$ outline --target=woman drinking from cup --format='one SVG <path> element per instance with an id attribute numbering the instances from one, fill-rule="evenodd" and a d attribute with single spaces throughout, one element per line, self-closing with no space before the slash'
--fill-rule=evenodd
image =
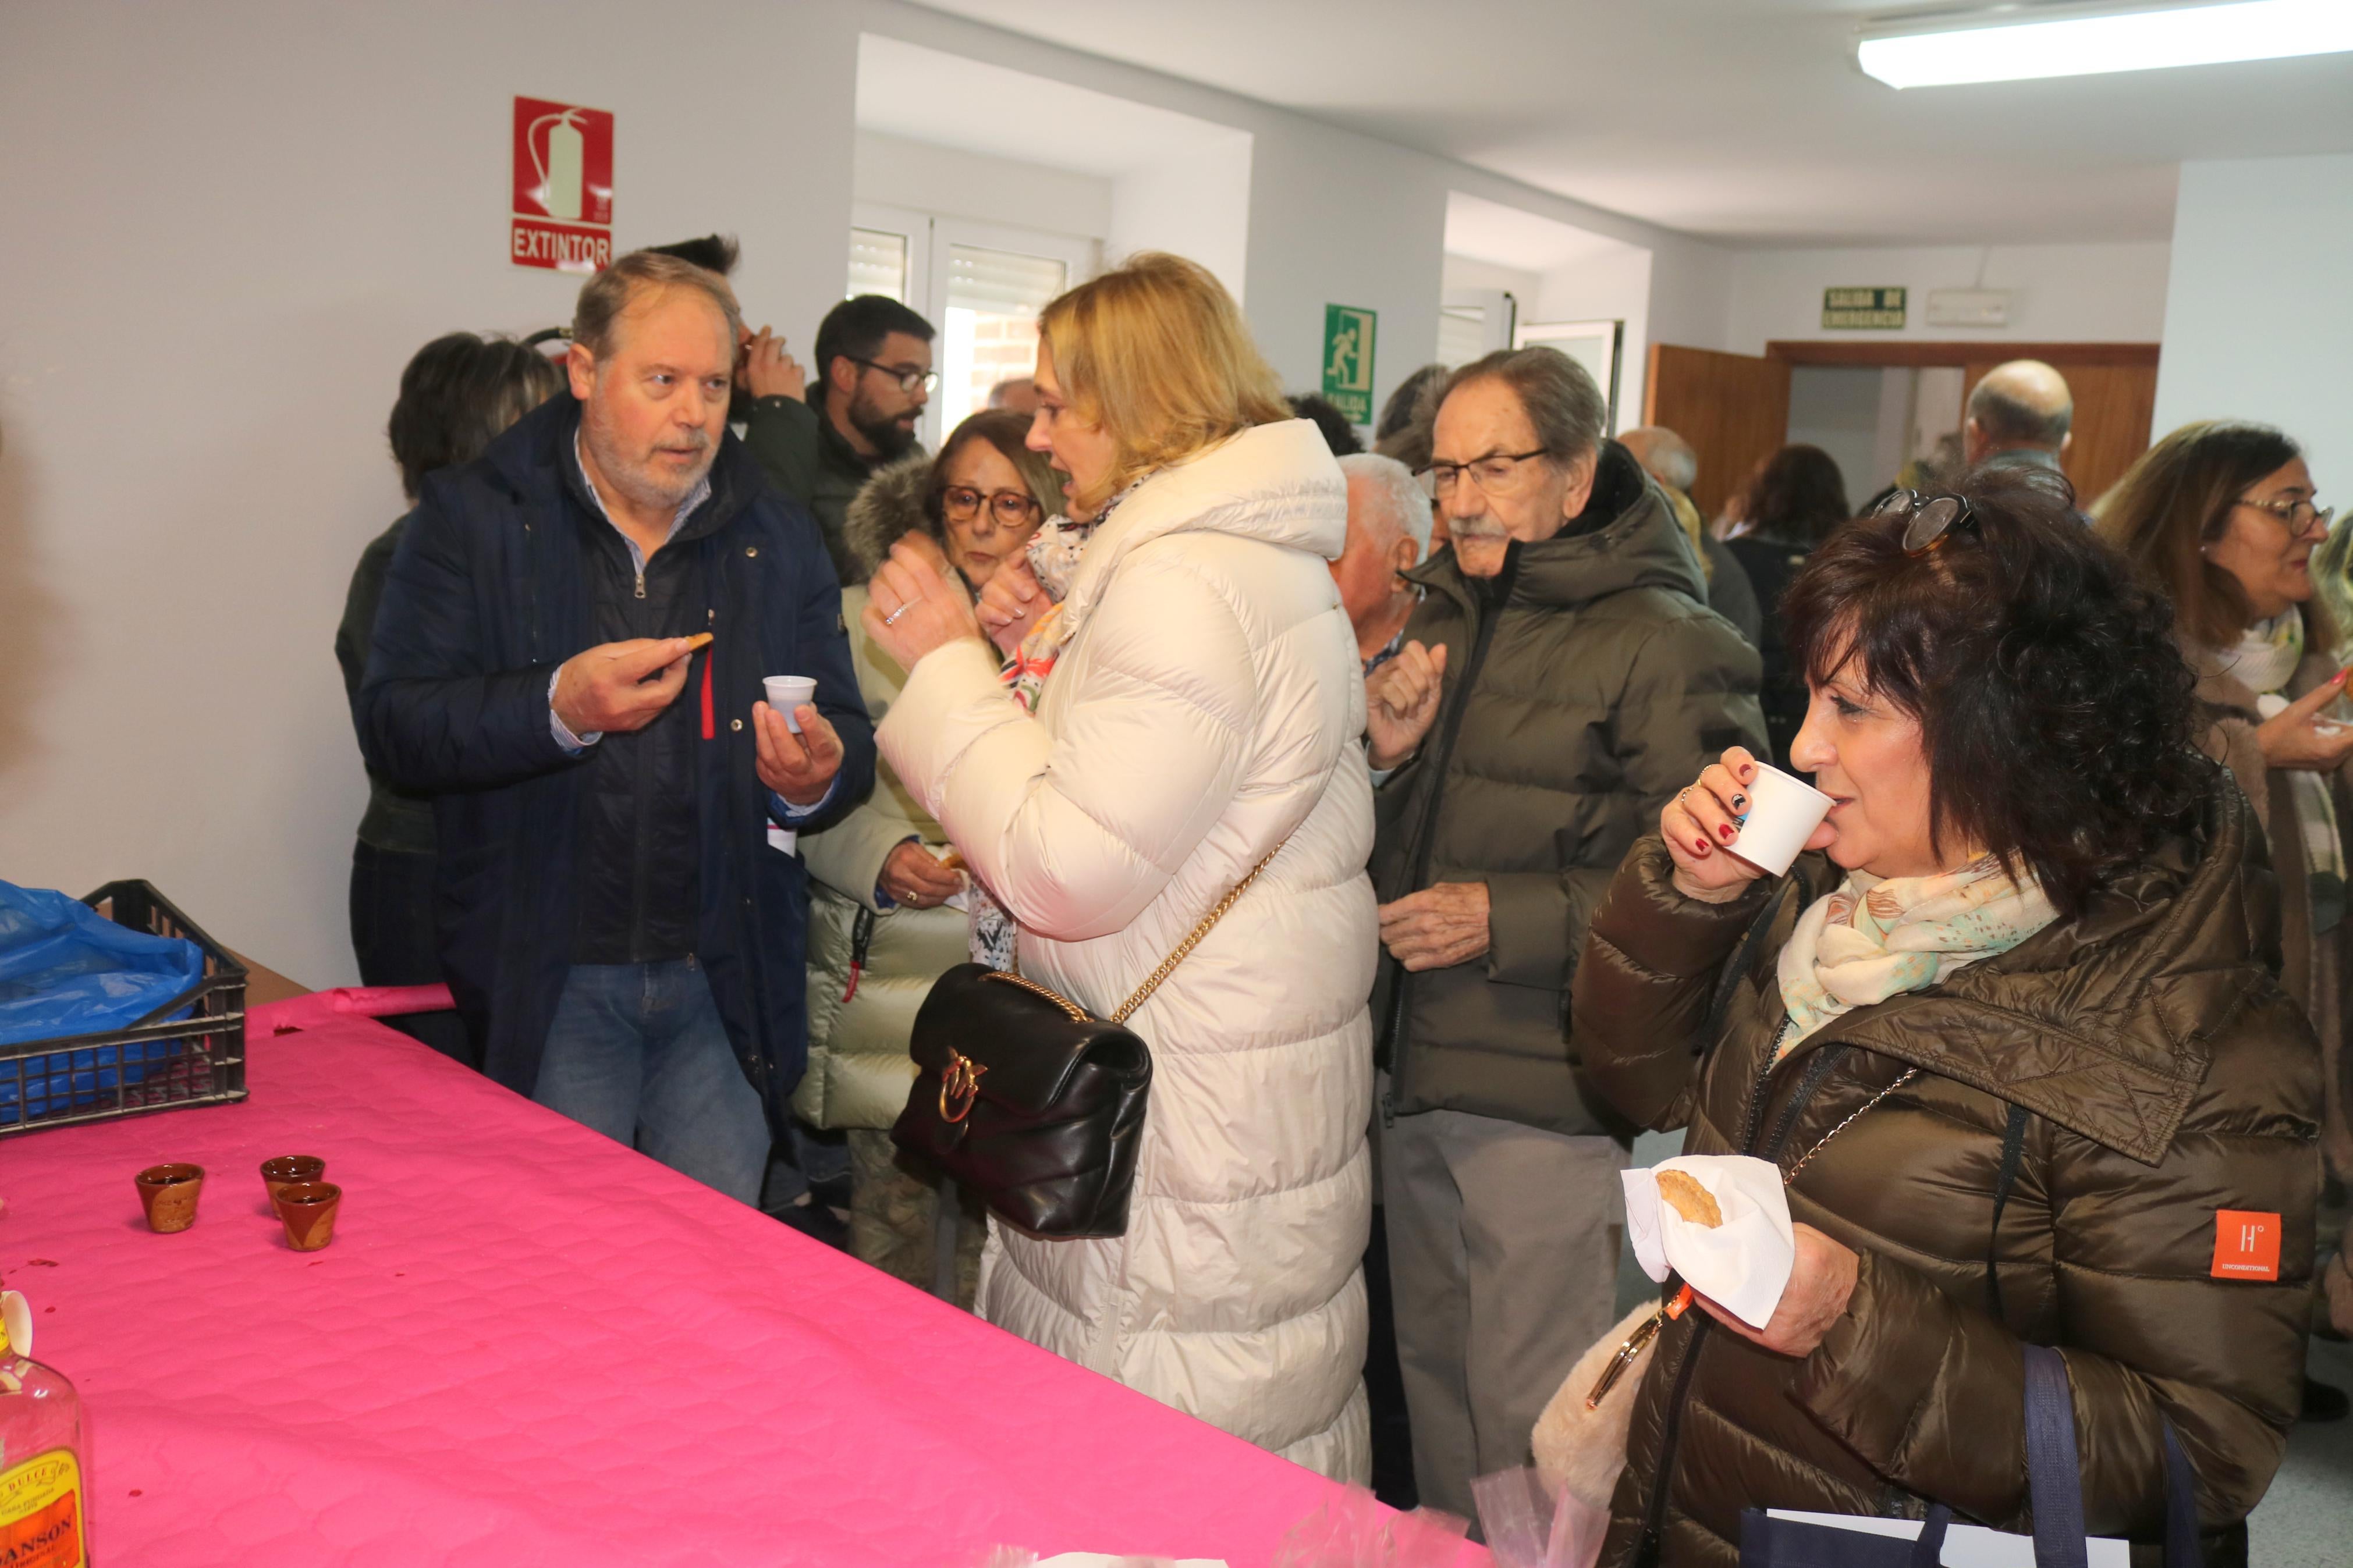
<path id="1" fill-rule="evenodd" d="M 1371 791 L 1360 745 L 1365 703 L 1354 636 L 1325 567 L 1345 543 L 1346 484 L 1314 425 L 1291 416 L 1230 297 L 1203 268 L 1147 254 L 1059 298 L 1041 315 L 1033 445 L 1067 473 L 1073 511 L 1096 519 L 1063 597 L 1022 639 L 1023 660 L 1045 670 L 1032 713 L 1007 686 L 973 609 L 921 552 L 902 544 L 871 583 L 867 630 L 911 675 L 883 726 L 885 754 L 1018 924 L 1019 973 L 1101 1016 L 1178 957 L 1129 1025 L 1151 1048 L 1154 1068 L 1124 1236 L 1052 1240 L 991 1224 L 977 1309 L 989 1321 L 1328 1476 L 1368 1474 L 1362 1256 L 1369 1224 L 1371 1044 L 1366 1007 L 1377 947 L 1374 897 L 1364 869 L 1372 842 Z M 1241 894 L 1189 952 L 1178 945 L 1239 888 Z"/>
<path id="2" fill-rule="evenodd" d="M 1627 859 L 1595 917 L 1572 994 L 1587 1071 L 1628 1117 L 1658 1129 L 1687 1127 L 1687 1153 L 1750 1153 L 1779 1166 L 1795 1225 L 1796 1265 L 1768 1322 L 1755 1330 L 1704 1299 L 1664 1329 L 1639 1393 L 1603 1563 L 1732 1564 L 1743 1507 L 1920 1517 L 1930 1502 L 2005 1531 L 2026 1517 L 2021 1343 L 2059 1347 L 2071 1376 L 2089 1531 L 2153 1540 L 2163 1529 L 2168 1423 L 2193 1465 L 2208 1563 L 2244 1560 L 2243 1518 L 2267 1486 L 2296 1409 L 2310 1267 L 2317 1070 L 2309 1025 L 2271 976 L 2272 907 L 2254 816 L 2227 774 L 2193 752 L 2189 677 L 2172 649 L 2170 616 L 2073 517 L 2061 484 L 2028 475 L 1980 475 L 1958 496 L 1898 495 L 1814 552 L 1784 605 L 1811 702 L 1791 753 L 1831 804 L 1788 876 L 1768 877 L 1736 854 L 1762 763 L 1735 749 L 1694 781 Z"/>
<path id="3" fill-rule="evenodd" d="M 809 943 L 809 1064 L 794 1098 L 797 1114 L 818 1129 L 846 1129 L 850 1162 L 850 1251 L 866 1263 L 968 1307 L 973 1300 L 982 1229 L 976 1218 L 944 1205 L 938 1178 L 896 1157 L 888 1134 L 914 1070 L 907 1050 L 913 1017 L 934 979 L 966 957 L 967 915 L 948 905 L 965 888 L 944 830 L 885 763 L 879 763 L 873 797 L 834 826 L 799 840 L 813 879 Z M 945 567 L 975 595 L 1007 560 L 1017 559 L 1050 510 L 1060 505 L 1060 481 L 1047 462 L 1024 446 L 1030 420 L 1006 411 L 982 411 L 956 426 L 935 458 L 916 455 L 876 472 L 849 504 L 843 537 L 860 584 L 843 590 L 843 609 L 862 699 L 878 721 L 896 700 L 907 672 L 868 636 L 861 619 L 870 577 L 902 540 Z M 942 1278 L 940 1238 L 953 1229 L 952 1266 Z"/>

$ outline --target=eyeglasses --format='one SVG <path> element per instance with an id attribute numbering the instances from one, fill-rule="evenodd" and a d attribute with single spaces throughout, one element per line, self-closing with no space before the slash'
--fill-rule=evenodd
<path id="1" fill-rule="evenodd" d="M 884 374 L 895 380 L 902 392 L 911 395 L 920 389 L 927 393 L 936 386 L 940 376 L 937 371 L 902 366 L 890 366 L 855 356 L 844 356 L 851 359 L 852 363 Z"/>
<path id="2" fill-rule="evenodd" d="M 1415 472 L 1425 493 L 1435 499 L 1449 494 L 1466 473 L 1482 491 L 1492 495 L 1508 488 L 1515 481 L 1519 464 L 1549 454 L 1548 449 L 1540 448 L 1516 455 L 1491 454 L 1462 463 L 1434 461 Z"/>
<path id="3" fill-rule="evenodd" d="M 2334 516 L 2334 509 L 2317 507 L 2316 498 L 2300 499 L 2278 498 L 2265 502 L 2239 498 L 2235 504 L 2268 513 L 2290 532 L 2292 539 L 2316 529 L 2326 531 Z"/>
<path id="4" fill-rule="evenodd" d="M 985 507 L 995 526 L 1015 530 L 1028 524 L 1041 508 L 1032 496 L 1021 492 L 1000 490 L 987 494 L 965 486 L 948 486 L 941 493 L 944 510 L 947 518 L 960 522 L 973 521 Z"/>
<path id="5" fill-rule="evenodd" d="M 1923 498 L 1916 490 L 1898 489 L 1879 503 L 1871 513 L 1873 520 L 1886 522 L 1904 521 L 1903 547 L 1907 556 L 1921 558 L 1941 548 L 1954 531 L 1976 520 L 1970 502 L 1957 496 L 1943 495 Z"/>

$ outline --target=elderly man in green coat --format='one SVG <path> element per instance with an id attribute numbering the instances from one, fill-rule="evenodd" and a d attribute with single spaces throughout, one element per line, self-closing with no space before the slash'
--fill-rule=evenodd
<path id="1" fill-rule="evenodd" d="M 1757 654 L 1707 603 L 1704 577 L 1665 496 L 1623 447 L 1603 437 L 1606 405 L 1589 374 L 1556 350 L 1533 348 L 1493 353 L 1453 374 L 1440 401 L 1427 477 L 1452 542 L 1409 577 L 1426 589 L 1401 652 L 1368 681 L 1368 751 L 1377 779 L 1377 840 L 1372 864 L 1386 951 L 1372 1004 L 1382 1068 L 1383 1188 L 1398 1330 L 1421 1501 L 1472 1516 L 1472 1478 L 1526 1462 L 1532 1423 L 1577 1356 L 1612 1324 L 1626 1129 L 1578 1084 L 1566 1013 L 1570 974 L 1591 914 L 1623 856 L 1672 794 L 1728 745 L 1761 745 Z"/>

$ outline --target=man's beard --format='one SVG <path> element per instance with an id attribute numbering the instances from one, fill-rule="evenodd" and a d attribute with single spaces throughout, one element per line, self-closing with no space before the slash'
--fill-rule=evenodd
<path id="1" fill-rule="evenodd" d="M 849 423 L 873 446 L 883 460 L 891 460 L 902 456 L 914 445 L 915 434 L 913 428 L 900 424 L 897 417 L 884 416 L 871 402 L 861 395 L 854 400 L 849 411 Z"/>
<path id="2" fill-rule="evenodd" d="M 674 476 L 659 469 L 650 452 L 643 460 L 632 460 L 622 453 L 591 404 L 584 412 L 583 439 L 598 474 L 633 505 L 653 509 L 677 509 L 707 476 L 716 453 L 707 431 L 697 428 L 691 433 L 673 433 L 665 438 L 677 445 L 693 445 L 703 453 L 702 460 L 687 472 Z"/>

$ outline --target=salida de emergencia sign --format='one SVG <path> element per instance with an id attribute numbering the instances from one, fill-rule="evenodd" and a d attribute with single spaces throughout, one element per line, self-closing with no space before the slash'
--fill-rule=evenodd
<path id="1" fill-rule="evenodd" d="M 1353 425 L 1366 426 L 1374 422 L 1373 397 L 1377 311 L 1327 303 L 1324 332 L 1322 393 Z"/>
<path id="2" fill-rule="evenodd" d="M 516 265 L 583 272 L 602 271 L 612 260 L 612 184 L 614 117 L 611 112 L 519 96 L 513 100 L 512 184 L 510 258 Z"/>
<path id="3" fill-rule="evenodd" d="M 1902 287 L 1847 287 L 1824 289 L 1821 325 L 1823 329 L 1902 329 L 1906 323 L 1906 289 Z"/>

